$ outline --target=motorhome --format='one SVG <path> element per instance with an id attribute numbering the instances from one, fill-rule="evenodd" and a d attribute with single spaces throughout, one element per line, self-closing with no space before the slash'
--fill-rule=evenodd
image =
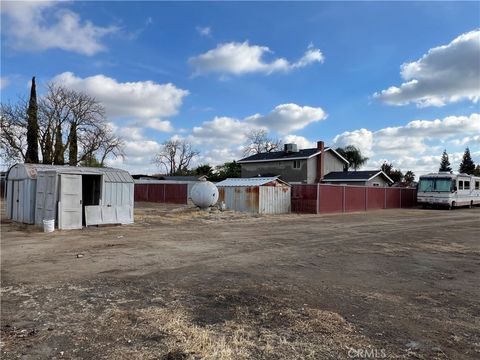
<path id="1" fill-rule="evenodd" d="M 441 206 L 451 208 L 463 206 L 467 206 L 471 207 L 480 204 L 480 177 L 464 174 L 453 174 L 446 172 L 439 172 L 421 176 L 420 175 L 417 192 L 417 202 L 423 206 Z"/>

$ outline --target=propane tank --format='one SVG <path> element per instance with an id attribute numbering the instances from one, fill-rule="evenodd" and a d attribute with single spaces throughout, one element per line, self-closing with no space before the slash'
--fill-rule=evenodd
<path id="1" fill-rule="evenodd" d="M 219 194 L 217 187 L 212 183 L 208 181 L 201 181 L 192 186 L 190 196 L 194 204 L 202 209 L 206 209 L 210 206 L 215 205 L 218 200 Z"/>

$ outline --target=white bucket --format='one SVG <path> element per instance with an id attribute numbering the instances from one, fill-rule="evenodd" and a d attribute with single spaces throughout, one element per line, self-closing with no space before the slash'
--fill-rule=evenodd
<path id="1" fill-rule="evenodd" d="M 51 220 L 43 220 L 44 232 L 48 233 L 49 232 L 53 232 L 54 230 L 55 224 L 55 220 L 53 219 Z"/>

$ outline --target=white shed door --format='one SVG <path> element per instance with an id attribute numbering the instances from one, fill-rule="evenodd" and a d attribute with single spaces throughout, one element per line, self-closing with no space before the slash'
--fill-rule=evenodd
<path id="1" fill-rule="evenodd" d="M 37 175 L 36 207 L 35 216 L 35 223 L 42 226 L 43 220 L 49 220 L 53 219 L 56 220 L 56 206 L 57 178 L 57 172 L 38 172 Z"/>
<path id="2" fill-rule="evenodd" d="M 60 196 L 58 216 L 60 229 L 82 229 L 82 179 L 81 175 L 60 174 Z"/>

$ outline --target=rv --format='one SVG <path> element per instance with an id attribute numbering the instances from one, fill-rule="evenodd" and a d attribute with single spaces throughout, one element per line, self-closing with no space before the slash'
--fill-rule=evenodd
<path id="1" fill-rule="evenodd" d="M 453 174 L 445 172 L 441 172 L 420 176 L 417 191 L 417 202 L 424 207 L 431 206 L 439 206 L 451 208 L 462 206 L 467 206 L 471 207 L 480 204 L 480 177 L 464 174 Z"/>

